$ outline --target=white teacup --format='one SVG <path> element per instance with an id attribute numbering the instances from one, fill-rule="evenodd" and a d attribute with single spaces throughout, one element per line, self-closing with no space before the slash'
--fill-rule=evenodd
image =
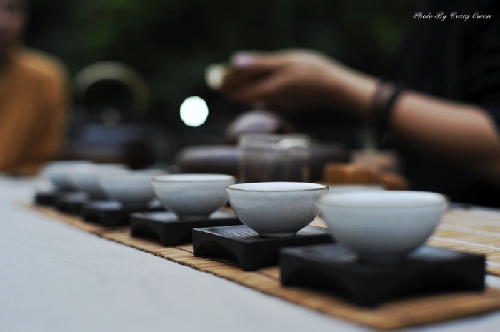
<path id="1" fill-rule="evenodd" d="M 233 176 L 221 174 L 173 174 L 153 177 L 152 184 L 158 198 L 166 208 L 174 212 L 180 219 L 206 217 L 222 207 L 226 203 L 228 199 L 226 191 L 226 186 L 233 184 L 236 180 Z"/>
<path id="2" fill-rule="evenodd" d="M 370 191 L 378 191 L 385 190 L 383 186 L 380 184 L 354 184 L 350 185 L 346 184 L 341 184 L 343 185 L 329 185 L 329 193 L 344 193 L 349 192 Z"/>
<path id="3" fill-rule="evenodd" d="M 147 207 L 149 202 L 155 198 L 155 194 L 151 183 L 152 175 L 136 174 L 132 172 L 131 173 L 119 174 L 106 174 L 98 176 L 98 180 L 99 184 L 108 197 L 121 203 L 126 207 L 131 208 L 140 208 Z"/>
<path id="4" fill-rule="evenodd" d="M 331 193 L 319 196 L 316 200 L 316 204 L 319 208 L 322 216 L 328 225 L 331 235 L 339 242 L 357 254 L 361 259 L 374 262 L 397 262 L 401 260 L 409 253 L 423 244 L 433 233 L 447 207 L 447 202 L 444 196 L 435 193 L 425 192 L 399 191 L 361 191 L 363 192 Z"/>
<path id="5" fill-rule="evenodd" d="M 70 182 L 80 191 L 84 192 L 88 194 L 92 200 L 104 199 L 108 198 L 100 185 L 98 181 L 99 176 L 129 173 L 130 172 L 125 165 L 119 164 L 96 164 L 92 166 L 94 167 L 84 169 L 70 174 L 69 177 Z"/>
<path id="6" fill-rule="evenodd" d="M 235 213 L 243 224 L 256 231 L 261 237 L 283 237 L 292 236 L 315 219 L 319 212 L 314 203 L 314 198 L 323 193 L 328 192 L 328 187 L 323 185 L 314 183 L 292 182 L 263 182 L 261 183 L 245 183 L 235 184 L 227 187 L 230 203 Z"/>
<path id="7" fill-rule="evenodd" d="M 53 184 L 56 189 L 60 191 L 72 191 L 77 190 L 75 184 L 71 181 L 70 177 L 72 173 L 88 170 L 93 168 L 94 163 L 89 161 L 56 161 L 48 164 L 43 168 L 41 173 L 42 177 L 48 178 Z"/>

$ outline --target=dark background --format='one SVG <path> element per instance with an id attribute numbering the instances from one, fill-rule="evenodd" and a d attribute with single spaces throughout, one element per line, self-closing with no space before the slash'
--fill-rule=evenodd
<path id="1" fill-rule="evenodd" d="M 60 58 L 66 65 L 72 77 L 86 65 L 105 60 L 119 61 L 134 67 L 146 80 L 152 92 L 152 106 L 147 120 L 161 126 L 168 141 L 175 138 L 180 141 L 173 149 L 192 144 L 216 144 L 222 142 L 225 127 L 239 114 L 246 110 L 238 105 L 231 104 L 207 88 L 204 81 L 204 72 L 207 65 L 226 61 L 236 50 L 256 50 L 271 51 L 286 48 L 310 48 L 318 50 L 366 73 L 383 76 L 389 72 L 398 44 L 412 18 L 417 1 L 383 0 L 255 0 L 251 1 L 217 0 L 213 1 L 195 0 L 30 0 L 30 20 L 25 39 L 28 46 L 39 48 Z M 348 146 L 355 147 L 357 143 L 355 136 L 344 133 L 359 124 L 354 121 L 330 110 L 310 110 L 294 115 L 287 115 L 293 122 L 297 131 L 305 132 L 320 140 L 327 141 L 345 140 Z M 190 95 L 198 95 L 207 100 L 211 112 L 205 125 L 198 128 L 187 128 L 179 118 L 179 107 L 181 102 Z M 171 160 L 175 150 L 164 157 Z"/>

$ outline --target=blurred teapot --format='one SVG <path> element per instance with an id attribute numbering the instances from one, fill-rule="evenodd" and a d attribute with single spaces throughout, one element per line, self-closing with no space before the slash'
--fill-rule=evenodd
<path id="1" fill-rule="evenodd" d="M 149 112 L 151 102 L 149 89 L 144 79 L 129 66 L 116 62 L 100 62 L 86 67 L 77 74 L 74 81 L 74 96 L 75 106 L 70 117 L 69 130 L 65 144 L 63 156 L 66 159 L 81 159 L 107 163 L 123 163 L 132 168 L 140 168 L 147 167 L 155 162 L 153 143 L 151 133 L 155 131 L 146 122 L 146 117 Z"/>

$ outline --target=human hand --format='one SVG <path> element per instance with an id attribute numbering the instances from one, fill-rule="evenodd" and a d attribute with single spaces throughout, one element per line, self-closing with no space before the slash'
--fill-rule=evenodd
<path id="1" fill-rule="evenodd" d="M 222 84 L 221 91 L 229 98 L 251 107 L 257 104 L 273 110 L 285 110 L 289 111 L 306 108 L 330 105 L 335 97 L 335 87 L 345 74 L 342 66 L 320 54 L 310 51 L 293 50 L 269 54 L 244 52 L 238 53 L 232 57 L 230 68 Z"/>

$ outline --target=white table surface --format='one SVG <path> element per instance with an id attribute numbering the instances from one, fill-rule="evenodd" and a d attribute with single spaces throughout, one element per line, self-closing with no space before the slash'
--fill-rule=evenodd
<path id="1" fill-rule="evenodd" d="M 298 331 L 363 331 L 368 330 L 358 325 L 330 317 L 261 293 L 207 273 L 201 272 L 95 236 L 25 208 L 21 205 L 30 201 L 34 191 L 34 180 L 18 180 L 0 177 L 0 331 L 209 331 L 285 331 L 289 332 Z M 406 331 L 500 331 L 500 312 L 431 326 Z M 487 284 L 500 288 L 500 278 L 487 276 Z"/>

